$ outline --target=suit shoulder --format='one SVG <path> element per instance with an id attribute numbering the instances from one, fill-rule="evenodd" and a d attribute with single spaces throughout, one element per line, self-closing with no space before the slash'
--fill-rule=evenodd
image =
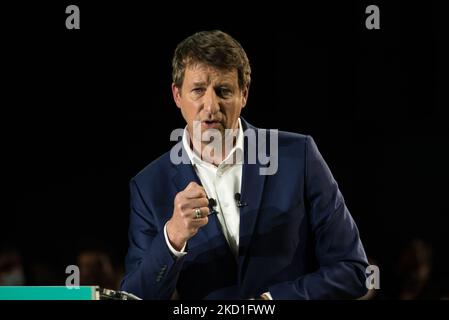
<path id="1" fill-rule="evenodd" d="M 278 139 L 279 147 L 281 148 L 285 148 L 289 149 L 293 148 L 295 150 L 303 150 L 307 144 L 309 139 L 311 138 L 310 136 L 298 133 L 283 131 L 279 131 L 278 134 Z"/>
<path id="2" fill-rule="evenodd" d="M 166 176 L 171 166 L 170 155 L 170 150 L 157 158 L 147 165 L 131 179 L 137 182 L 137 183 L 145 181 L 148 181 L 161 176 Z"/>
<path id="3" fill-rule="evenodd" d="M 313 140 L 311 136 L 299 133 L 277 130 L 277 136 L 278 134 L 277 140 L 277 144 L 279 151 L 283 154 L 299 154 L 303 155 L 308 143 L 310 143 L 309 140 Z M 261 132 L 266 132 L 267 136 L 267 140 L 268 142 L 268 137 L 271 133 L 273 129 L 259 128 L 250 126 L 250 129 L 254 129 L 258 131 L 260 135 Z"/>
<path id="4" fill-rule="evenodd" d="M 309 136 L 304 134 L 292 132 L 284 131 L 279 131 L 279 140 L 281 141 L 302 143 L 305 143 Z"/>

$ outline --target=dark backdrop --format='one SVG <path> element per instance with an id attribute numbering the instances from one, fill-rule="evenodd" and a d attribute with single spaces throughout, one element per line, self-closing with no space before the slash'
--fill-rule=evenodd
<path id="1" fill-rule="evenodd" d="M 340 1 L 330 3 L 249 5 L 214 2 L 165 5 L 100 2 L 96 4 L 75 1 L 81 8 L 81 30 L 65 30 L 65 4 L 26 3 L 4 6 L 2 22 L 4 75 L 1 114 L 3 145 L 3 200 L 1 204 L 1 238 L 19 247 L 27 262 L 45 261 L 64 277 L 64 266 L 74 262 L 77 252 L 83 248 L 98 246 L 107 249 L 118 265 L 122 264 L 127 247 L 128 205 L 128 181 L 143 167 L 171 147 L 169 135 L 172 129 L 185 126 L 171 96 L 171 57 L 177 43 L 195 31 L 221 29 L 235 36 L 247 51 L 253 70 L 249 102 L 242 115 L 255 126 L 305 133 L 313 136 L 340 186 L 352 215 L 358 224 L 367 253 L 379 263 L 388 281 L 383 283 L 387 288 L 394 279 L 394 267 L 399 251 L 407 241 L 416 237 L 424 239 L 434 248 L 436 263 L 435 275 L 440 279 L 447 277 L 448 212 L 449 171 L 446 85 L 447 73 L 443 73 L 443 10 L 427 2 L 416 6 L 394 3 L 378 3 L 381 13 L 381 30 L 365 29 L 365 7 L 372 3 Z"/>

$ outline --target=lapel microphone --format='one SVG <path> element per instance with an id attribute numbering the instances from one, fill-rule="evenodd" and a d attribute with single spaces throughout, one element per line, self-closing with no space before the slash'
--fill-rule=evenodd
<path id="1" fill-rule="evenodd" d="M 239 193 L 235 193 L 234 197 L 237 203 L 237 207 L 240 208 L 247 206 L 247 203 L 245 202 L 241 202 L 241 194 Z"/>
<path id="2" fill-rule="evenodd" d="M 219 213 L 215 208 L 217 204 L 215 199 L 213 198 L 208 198 L 209 203 L 208 206 L 210 211 L 209 215 L 213 214 L 217 214 Z"/>
<path id="3" fill-rule="evenodd" d="M 216 200 L 213 198 L 208 198 L 209 203 L 208 205 L 210 212 L 209 214 L 217 214 L 219 213 L 215 208 L 217 204 Z M 235 193 L 234 197 L 237 203 L 237 207 L 240 208 L 247 206 L 247 203 L 245 202 L 241 202 L 241 194 L 239 193 Z"/>

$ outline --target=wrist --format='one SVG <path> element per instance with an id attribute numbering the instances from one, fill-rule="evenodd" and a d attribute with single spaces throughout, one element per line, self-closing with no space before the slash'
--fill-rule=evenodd
<path id="1" fill-rule="evenodd" d="M 167 223 L 166 227 L 167 235 L 169 241 L 171 245 L 175 250 L 179 251 L 185 246 L 186 242 L 186 241 L 184 238 L 176 236 L 177 232 L 174 232 L 171 227 L 172 227 L 171 221 L 170 219 Z"/>

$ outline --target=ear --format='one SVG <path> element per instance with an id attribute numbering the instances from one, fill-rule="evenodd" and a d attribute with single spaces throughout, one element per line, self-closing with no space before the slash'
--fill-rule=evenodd
<path id="1" fill-rule="evenodd" d="M 245 107 L 247 103 L 249 90 L 249 86 L 248 86 L 242 90 L 242 98 L 241 96 L 242 102 L 242 108 L 244 108 Z"/>
<path id="2" fill-rule="evenodd" d="M 176 104 L 178 108 L 181 108 L 181 89 L 177 87 L 173 82 L 171 87 L 172 89 L 172 93 L 174 101 Z"/>

